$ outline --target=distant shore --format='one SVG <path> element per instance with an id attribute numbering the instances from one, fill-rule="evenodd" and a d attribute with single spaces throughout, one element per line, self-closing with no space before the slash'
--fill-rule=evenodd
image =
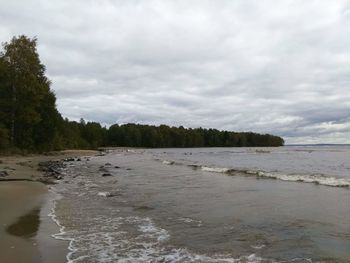
<path id="1" fill-rule="evenodd" d="M 49 187 L 41 182 L 47 182 L 44 172 L 38 170 L 39 163 L 77 157 L 95 155 L 98 151 L 84 150 L 66 150 L 68 151 L 53 152 L 43 155 L 15 156 L 0 156 L 0 248 L 1 260 L 4 262 L 30 263 L 47 262 L 65 262 L 68 244 L 64 241 L 56 240 L 51 237 L 51 235 L 57 233 L 59 229 L 48 215 L 51 208 L 52 193 L 48 191 Z"/>

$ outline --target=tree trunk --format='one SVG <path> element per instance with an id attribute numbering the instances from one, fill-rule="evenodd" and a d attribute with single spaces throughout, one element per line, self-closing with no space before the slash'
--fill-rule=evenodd
<path id="1" fill-rule="evenodd" d="M 16 89 L 15 85 L 12 84 L 12 104 L 11 121 L 11 134 L 10 138 L 11 142 L 11 146 L 14 146 L 15 144 L 15 124 L 16 102 L 17 101 L 16 94 Z"/>

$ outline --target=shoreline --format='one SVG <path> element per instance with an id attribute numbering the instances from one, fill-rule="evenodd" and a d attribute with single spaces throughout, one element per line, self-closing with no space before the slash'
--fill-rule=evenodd
<path id="1" fill-rule="evenodd" d="M 0 156 L 0 172 L 3 174 L 0 177 L 0 251 L 1 257 L 4 262 L 36 262 L 65 262 L 68 251 L 68 241 L 55 239 L 53 236 L 61 231 L 59 226 L 53 220 L 52 215 L 56 194 L 50 191 L 48 185 L 57 179 L 48 174 L 48 170 L 43 169 L 42 164 L 46 162 L 52 162 L 61 160 L 67 158 L 79 158 L 83 156 L 97 155 L 98 151 L 74 150 L 68 150 L 66 151 L 56 152 L 40 155 L 18 156 Z"/>

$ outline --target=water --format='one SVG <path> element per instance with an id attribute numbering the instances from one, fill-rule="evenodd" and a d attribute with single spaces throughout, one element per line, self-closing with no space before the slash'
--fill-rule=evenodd
<path id="1" fill-rule="evenodd" d="M 72 163 L 67 169 L 64 181 L 52 188 L 62 197 L 56 203 L 53 216 L 62 231 L 54 237 L 70 241 L 68 262 L 350 262 L 350 190 L 345 184 L 349 179 L 349 147 L 282 147 L 278 148 L 216 148 L 194 149 L 166 149 L 118 151 Z M 112 176 L 101 177 L 107 170 Z M 298 176 L 299 180 L 288 180 Z M 276 180 L 271 180 L 271 173 Z"/>
<path id="2" fill-rule="evenodd" d="M 206 171 L 230 173 L 231 171 L 235 173 L 239 172 L 264 177 L 268 177 L 288 181 L 301 181 L 315 183 L 332 186 L 346 187 L 350 186 L 350 146 L 303 146 L 296 147 L 288 146 L 290 147 L 270 148 L 231 148 L 227 149 L 219 148 L 214 148 L 196 149 L 188 151 L 185 149 L 170 149 L 165 152 L 160 149 L 154 152 L 161 158 L 167 158 L 162 162 L 168 165 L 172 163 L 194 165 Z"/>

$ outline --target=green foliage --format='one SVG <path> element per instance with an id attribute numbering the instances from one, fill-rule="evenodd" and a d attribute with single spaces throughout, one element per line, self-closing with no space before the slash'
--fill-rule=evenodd
<path id="1" fill-rule="evenodd" d="M 280 146 L 284 144 L 283 138 L 267 134 L 260 134 L 248 132 L 238 133 L 235 132 L 221 131 L 214 129 L 204 129 L 200 128 L 196 129 L 186 129 L 182 127 L 170 127 L 165 125 L 157 126 L 134 124 L 119 125 L 115 124 L 110 127 L 108 131 L 108 145 L 113 146 L 154 147 L 162 148 L 171 147 L 232 147 L 255 146 Z"/>
<path id="2" fill-rule="evenodd" d="M 80 125 L 80 132 L 82 139 L 88 142 L 90 148 L 95 148 L 106 145 L 105 144 L 107 132 L 106 128 L 100 127 L 102 126 L 98 123 L 94 122 L 88 122 L 88 123 Z"/>
<path id="3" fill-rule="evenodd" d="M 9 132 L 10 143 L 12 147 L 31 150 L 39 149 L 44 150 L 48 150 L 52 148 L 52 141 L 55 135 L 56 124 L 55 121 L 59 115 L 56 109 L 55 104 L 56 99 L 54 95 L 50 90 L 50 83 L 44 74 L 46 69 L 40 62 L 39 56 L 36 49 L 37 40 L 35 38 L 31 39 L 24 36 L 21 36 L 12 38 L 11 42 L 3 44 L 4 50 L 0 57 L 0 91 L 1 95 L 0 110 L 2 117 L 2 124 Z"/>
<path id="4" fill-rule="evenodd" d="M 0 126 L 0 149 L 4 149 L 9 148 L 10 144 L 9 136 L 9 132 L 8 129 L 5 128 Z"/>
<path id="5" fill-rule="evenodd" d="M 14 37 L 9 43 L 3 43 L 3 50 L 0 54 L 0 150 L 10 152 L 19 151 L 23 152 L 34 151 L 44 151 L 69 148 L 80 148 L 84 149 L 95 148 L 102 146 L 156 147 L 215 147 L 252 146 L 280 146 L 284 144 L 283 138 L 267 134 L 245 133 L 222 131 L 214 129 L 187 129 L 183 127 L 171 127 L 164 125 L 156 126 L 135 124 L 113 125 L 108 129 L 95 122 L 87 122 L 83 119 L 78 122 L 62 118 L 56 107 L 56 96 L 50 89 L 50 82 L 45 75 L 45 66 L 41 64 L 37 50 L 37 38 L 31 39 L 25 36 Z"/>

